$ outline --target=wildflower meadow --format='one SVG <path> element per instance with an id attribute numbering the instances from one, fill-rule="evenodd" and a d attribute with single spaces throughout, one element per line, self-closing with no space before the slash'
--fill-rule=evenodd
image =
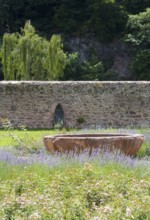
<path id="1" fill-rule="evenodd" d="M 0 131 L 0 219 L 5 220 L 32 220 L 36 219 L 47 220 L 120 220 L 128 219 L 143 220 L 150 220 L 149 214 L 150 200 L 150 129 L 146 129 L 136 130 L 132 129 L 108 130 L 91 130 L 87 132 L 105 132 L 134 133 L 143 133 L 145 140 L 143 146 L 137 154 L 133 157 L 129 157 L 118 151 L 110 152 L 107 150 L 95 150 L 89 158 L 89 151 L 83 151 L 80 155 L 72 154 L 67 155 L 61 154 L 51 154 L 47 152 L 43 144 L 43 136 L 45 135 L 58 133 L 58 130 L 54 131 L 43 130 L 41 131 L 33 131 L 8 129 Z M 72 129 L 71 133 L 86 132 L 86 130 L 78 131 Z M 68 131 L 62 130 L 61 133 L 65 133 Z"/>

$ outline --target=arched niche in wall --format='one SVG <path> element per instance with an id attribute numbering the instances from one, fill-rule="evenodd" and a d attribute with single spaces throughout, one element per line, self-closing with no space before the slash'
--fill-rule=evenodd
<path id="1" fill-rule="evenodd" d="M 54 116 L 54 128 L 60 128 L 64 127 L 64 112 L 62 107 L 61 104 L 58 104 L 55 109 Z"/>

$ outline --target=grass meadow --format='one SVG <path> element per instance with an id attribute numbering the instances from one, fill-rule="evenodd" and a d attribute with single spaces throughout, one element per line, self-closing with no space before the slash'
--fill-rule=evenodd
<path id="1" fill-rule="evenodd" d="M 142 147 L 135 157 L 130 157 L 125 155 L 118 151 L 113 152 L 103 151 L 94 151 L 90 158 L 87 151 L 79 155 L 71 155 L 49 154 L 45 149 L 43 143 L 43 136 L 59 133 L 66 133 L 69 131 L 63 130 L 44 130 L 28 131 L 24 129 L 20 130 L 15 130 L 10 128 L 5 130 L 0 130 L 0 220 L 32 220 L 36 219 L 47 220 L 124 220 L 150 220 L 150 133 L 150 129 L 122 129 L 116 130 L 112 129 L 104 130 L 71 130 L 70 133 L 96 132 L 113 133 L 117 132 L 122 133 L 144 133 L 145 141 Z"/>

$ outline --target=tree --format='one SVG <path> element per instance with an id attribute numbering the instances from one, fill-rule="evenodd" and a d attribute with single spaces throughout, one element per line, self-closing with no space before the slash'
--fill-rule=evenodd
<path id="1" fill-rule="evenodd" d="M 59 75 L 63 75 L 63 70 L 65 66 L 65 60 L 66 56 L 63 50 L 61 41 L 61 37 L 57 35 L 53 35 L 50 42 L 36 34 L 35 28 L 31 25 L 30 21 L 25 23 L 25 27 L 21 29 L 21 34 L 17 33 L 9 34 L 4 34 L 3 38 L 3 42 L 1 51 L 2 63 L 3 67 L 4 77 L 7 80 L 17 79 L 18 80 L 45 80 L 49 79 L 50 80 L 57 79 Z"/>
<path id="2" fill-rule="evenodd" d="M 131 14 L 137 14 L 146 10 L 146 8 L 150 7 L 150 1 L 148 0 L 115 0 L 115 2 L 119 5 L 123 6 L 126 11 Z"/>
<path id="3" fill-rule="evenodd" d="M 150 8 L 149 8 L 144 12 L 140 13 L 136 15 L 130 15 L 129 20 L 127 26 L 127 34 L 125 40 L 131 44 L 135 47 L 135 52 L 132 65 L 132 68 L 136 76 L 136 79 L 145 80 L 147 79 L 148 81 L 150 78 L 150 45 Z"/>
<path id="4" fill-rule="evenodd" d="M 150 80 L 150 49 L 145 49 L 143 50 L 139 50 L 136 54 L 133 61 L 132 66 L 132 68 L 135 74 L 136 80 Z"/>
<path id="5" fill-rule="evenodd" d="M 84 29 L 84 22 L 87 20 L 88 16 L 87 9 L 88 3 L 87 5 L 87 0 L 61 0 L 61 4 L 57 8 L 55 12 L 54 18 L 53 20 L 55 25 L 59 30 L 60 31 L 64 33 L 73 33 L 78 32 L 82 33 Z"/>
<path id="6" fill-rule="evenodd" d="M 102 61 L 99 60 L 97 56 L 93 55 L 90 59 L 82 62 L 79 61 L 79 58 L 77 53 L 73 53 L 75 54 L 67 54 L 66 64 L 64 72 L 64 76 L 60 79 L 63 80 L 106 80 L 108 76 L 108 75 L 102 62 Z M 110 78 L 111 77 L 113 76 L 109 74 Z"/>
<path id="7" fill-rule="evenodd" d="M 24 29 L 21 29 L 21 35 L 19 35 L 19 39 L 18 43 L 20 52 L 20 58 L 18 61 L 18 66 L 19 64 L 18 71 L 22 73 L 21 78 L 29 80 L 34 79 L 38 80 L 43 79 L 46 71 L 46 68 L 44 64 L 45 59 L 47 59 L 47 50 L 49 43 L 48 41 L 36 34 L 35 28 L 29 23 L 31 22 L 26 22 Z"/>
<path id="8" fill-rule="evenodd" d="M 149 8 L 144 12 L 140 13 L 136 15 L 130 15 L 129 18 L 127 25 L 127 30 L 126 41 L 130 42 L 132 45 L 139 46 L 141 48 L 145 48 L 150 47 L 150 8 Z"/>
<path id="9" fill-rule="evenodd" d="M 123 9 L 123 8 L 116 4 L 115 4 L 113 0 L 89 0 L 89 6 L 88 6 L 90 13 L 90 17 L 88 21 L 87 27 L 89 32 L 95 33 L 95 34 L 100 40 L 105 41 L 112 41 L 114 38 L 115 37 L 121 34 L 124 30 L 128 19 L 127 14 Z"/>
<path id="10" fill-rule="evenodd" d="M 3 43 L 1 53 L 2 63 L 4 75 L 4 77 L 7 81 L 9 79 L 11 80 L 16 79 L 16 75 L 17 63 L 14 61 L 18 60 L 18 48 L 17 41 L 18 43 L 17 35 L 15 34 L 9 35 L 11 34 L 5 34 L 3 38 Z"/>
<path id="11" fill-rule="evenodd" d="M 60 80 L 80 80 L 81 78 L 81 63 L 80 65 L 79 60 L 78 53 L 73 53 L 71 54 L 67 54 L 66 63 L 65 70 L 64 68 L 64 73 L 63 77 L 60 78 Z"/>
<path id="12" fill-rule="evenodd" d="M 52 27 L 54 28 L 53 23 L 53 22 L 54 11 L 58 4 L 59 5 L 60 0 L 10 0 L 0 0 L 0 34 L 4 34 L 7 30 L 11 33 L 18 31 L 20 27 L 24 24 L 26 20 L 31 20 L 35 27 L 37 29 L 41 32 L 45 34 L 45 35 L 51 33 Z"/>
<path id="13" fill-rule="evenodd" d="M 24 9 L 26 4 L 26 0 L 0 0 L 0 34 L 2 34 L 7 31 L 10 32 L 18 31 L 20 26 L 24 23 Z"/>
<path id="14" fill-rule="evenodd" d="M 49 59 L 48 73 L 49 79 L 53 78 L 54 79 L 58 79 L 58 76 L 62 75 L 63 71 L 65 67 L 66 61 L 66 55 L 63 51 L 63 46 L 61 42 L 61 38 L 60 35 L 53 35 L 49 43 L 49 57 L 48 55 Z"/>

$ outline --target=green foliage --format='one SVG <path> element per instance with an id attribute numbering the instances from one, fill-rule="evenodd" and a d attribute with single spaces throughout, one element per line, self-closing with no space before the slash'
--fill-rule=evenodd
<path id="1" fill-rule="evenodd" d="M 50 42 L 36 34 L 35 28 L 31 25 L 29 20 L 21 30 L 21 34 L 17 33 L 11 34 L 4 34 L 3 39 L 3 43 L 1 53 L 4 76 L 5 80 L 11 80 L 15 79 L 20 80 L 45 80 L 49 79 L 50 80 L 57 79 L 59 75 L 63 75 L 63 70 L 65 66 L 65 61 L 66 57 L 62 47 L 61 38 L 60 36 L 53 35 Z"/>
<path id="2" fill-rule="evenodd" d="M 101 40 L 106 41 L 111 41 L 115 36 L 119 34 L 123 31 L 127 21 L 127 16 L 126 12 L 123 11 L 122 8 L 110 0 L 109 1 L 105 0 L 91 0 L 87 2 L 88 1 L 73 1 L 67 0 L 62 3 L 56 12 L 55 17 L 56 21 L 56 25 L 61 29 L 61 32 L 70 33 L 74 33 L 74 32 L 82 34 L 83 33 L 95 33 L 97 37 Z"/>
<path id="3" fill-rule="evenodd" d="M 128 33 L 125 40 L 135 46 L 136 50 L 132 65 L 133 72 L 135 73 L 136 77 L 136 79 L 143 80 L 149 80 L 150 78 L 150 48 L 149 50 L 150 42 L 150 8 L 149 8 L 144 12 L 140 13 L 137 15 L 132 15 L 130 16 L 128 21 L 127 28 Z"/>
<path id="4" fill-rule="evenodd" d="M 112 1 L 107 0 L 109 1 L 101 0 L 102 1 L 96 0 L 94 0 L 89 1 L 89 9 L 91 16 L 87 23 L 88 31 L 89 32 L 95 33 L 98 38 L 103 41 L 110 41 L 115 37 L 124 31 L 125 26 L 127 22 L 127 13 L 119 6 Z"/>
<path id="5" fill-rule="evenodd" d="M 105 75 L 104 71 L 104 67 L 102 62 L 100 60 L 99 62 L 96 56 L 92 57 L 89 61 L 85 61 L 81 63 L 80 63 L 77 52 L 73 54 L 69 54 L 67 55 L 66 66 L 64 71 L 64 75 L 63 80 L 99 80 L 103 79 L 104 74 Z"/>
<path id="6" fill-rule="evenodd" d="M 104 72 L 104 68 L 102 63 L 101 61 L 96 63 L 95 64 L 91 62 L 91 63 L 87 61 L 84 61 L 81 68 L 82 68 L 82 79 L 85 80 L 100 80 L 104 77 L 102 77 Z"/>
<path id="7" fill-rule="evenodd" d="M 107 80 L 117 80 L 114 74 L 106 70 L 106 74 L 101 73 L 101 77 L 98 73 L 92 75 L 84 72 L 91 70 L 99 72 L 103 64 L 99 61 L 93 64 L 89 60 L 82 65 L 79 61 L 76 55 L 65 55 L 62 51 L 63 48 L 58 36 L 49 42 L 40 36 L 45 36 L 48 38 L 54 34 L 52 33 L 61 33 L 67 35 L 81 36 L 88 33 L 93 34 L 101 41 L 105 42 L 105 43 L 113 41 L 114 38 L 122 38 L 125 32 L 126 24 L 128 20 L 128 41 L 133 44 L 148 49 L 150 44 L 149 23 L 149 15 L 150 1 L 146 0 L 81 0 L 49 0 L 0 0 L 0 39 L 4 33 L 6 33 L 3 42 L 7 44 L 5 53 L 2 60 L 5 79 L 49 80 L 55 79 L 68 80 L 81 80 L 85 79 L 92 80 L 98 79 Z M 27 29 L 26 33 L 23 28 L 20 34 L 20 26 L 21 28 L 26 20 L 31 20 L 38 33 L 36 33 L 34 27 Z M 59 49 L 57 48 L 58 57 L 53 56 L 54 47 L 55 43 L 59 45 Z M 4 78 L 0 65 L 0 79 Z M 12 48 L 16 44 L 16 48 L 14 51 Z M 65 67 L 65 76 L 62 75 L 64 70 Z M 15 37 L 19 43 L 15 43 Z M 52 60 L 56 63 L 54 67 Z M 29 35 L 30 30 L 33 35 Z M 65 66 L 66 58 L 67 60 L 66 68 Z M 10 34 L 19 32 L 19 34 Z M 143 12 L 139 16 L 139 12 Z M 4 57 L 8 59 L 4 61 Z M 19 60 L 19 63 L 14 61 Z M 142 79 L 149 79 L 145 77 Z M 132 65 L 134 70 L 134 65 Z M 12 70 L 10 74 L 10 69 Z"/>
<path id="8" fill-rule="evenodd" d="M 64 76 L 61 78 L 59 79 L 68 80 L 79 80 L 80 78 L 80 74 L 81 70 L 78 56 L 78 53 L 74 53 L 72 54 L 67 54 L 66 63 L 66 65 L 64 71 Z"/>
<path id="9" fill-rule="evenodd" d="M 16 78 L 16 71 L 17 65 L 15 61 L 18 59 L 19 53 L 17 42 L 18 42 L 18 36 L 15 34 L 9 35 L 11 34 L 5 34 L 3 38 L 3 42 L 1 54 L 2 60 L 2 64 L 3 68 L 4 76 L 6 80 L 12 80 Z"/>
<path id="10" fill-rule="evenodd" d="M 54 22 L 56 26 L 61 32 L 66 33 L 71 33 L 78 32 L 82 33 L 84 29 L 84 23 L 86 20 L 88 15 L 87 8 L 87 1 L 85 0 L 80 1 L 78 0 L 63 0 L 62 2 L 57 9 L 55 13 L 54 20 Z"/>
<path id="11" fill-rule="evenodd" d="M 126 41 L 132 43 L 134 45 L 142 47 L 140 48 L 145 48 L 149 47 L 150 43 L 150 8 L 149 8 L 144 12 L 140 13 L 136 15 L 130 15 L 129 18 L 127 26 L 127 32 L 130 33 L 126 35 Z"/>
<path id="12" fill-rule="evenodd" d="M 149 141 L 145 141 L 140 149 L 137 153 L 136 156 L 139 158 L 141 158 L 145 156 L 150 156 L 150 146 L 148 142 Z"/>
<path id="13" fill-rule="evenodd" d="M 132 66 L 132 68 L 135 74 L 136 79 L 139 80 L 150 80 L 150 49 L 142 49 L 144 50 L 139 50 L 136 54 L 133 61 Z"/>
<path id="14" fill-rule="evenodd" d="M 20 27 L 24 25 L 25 21 L 30 19 L 34 25 L 38 30 L 48 34 L 51 33 L 51 28 L 53 24 L 52 19 L 54 15 L 54 11 L 57 6 L 59 2 L 58 2 L 54 0 L 48 1 L 50 0 L 36 0 L 38 1 L 30 0 L 0 0 L 0 6 L 1 4 L 0 11 L 0 34 L 4 34 L 6 32 L 14 32 L 19 31 Z"/>
<path id="15" fill-rule="evenodd" d="M 150 1 L 148 0 L 115 0 L 115 2 L 121 6 L 123 6 L 125 10 L 131 14 L 138 14 L 138 13 L 143 11 L 147 8 L 150 7 Z"/>
<path id="16" fill-rule="evenodd" d="M 77 0 L 66 0 L 60 1 L 50 0 L 40 0 L 36 1 L 32 0 L 19 0 L 19 4 L 17 0 L 0 0 L 0 21 L 1 19 L 0 28 L 0 33 L 2 34 L 7 31 L 12 33 L 18 31 L 25 21 L 30 19 L 35 27 L 43 34 L 49 36 L 53 33 L 74 33 L 81 34 L 89 32 L 95 33 L 100 39 L 105 40 L 111 40 L 115 36 L 121 33 L 124 29 L 125 24 L 127 20 L 126 11 L 121 7 L 123 3 L 120 5 L 116 4 L 114 0 L 85 0 L 81 1 Z"/>
<path id="17" fill-rule="evenodd" d="M 15 0 L 0 0 L 0 6 L 1 4 L 0 11 L 0 35 L 4 34 L 6 32 L 14 32 L 19 30 L 20 26 L 22 26 L 25 21 L 24 13 L 25 7 L 25 0 L 20 0 L 19 3 Z"/>
<path id="18" fill-rule="evenodd" d="M 115 73 L 107 70 L 102 61 L 101 61 L 94 55 L 91 56 L 90 60 L 82 62 L 79 61 L 79 58 L 77 53 L 73 53 L 75 54 L 69 54 L 67 55 L 66 64 L 64 71 L 64 76 L 61 78 L 59 79 L 64 80 L 108 80 L 106 79 L 113 80 L 117 80 L 117 77 Z"/>
<path id="19" fill-rule="evenodd" d="M 2 64 L 1 51 L 0 49 L 0 81 L 1 80 L 3 80 L 4 76 L 3 77 Z M 0 41 L 0 47 L 1 49 L 1 39 Z"/>
<path id="20" fill-rule="evenodd" d="M 77 123 L 79 124 L 83 124 L 85 121 L 84 117 L 83 116 L 79 116 L 77 119 Z"/>
<path id="21" fill-rule="evenodd" d="M 134 219 L 149 220 L 149 178 L 139 178 L 133 170 L 125 169 L 124 170 L 106 166 L 100 167 L 91 163 L 85 163 L 80 166 L 74 164 L 62 167 L 48 168 L 44 166 L 38 166 L 21 167 L 21 169 L 16 166 L 0 164 L 0 178 L 1 182 L 0 189 L 0 219 L 30 219 L 73 220 L 102 219 L 114 220 L 119 219 Z"/>
<path id="22" fill-rule="evenodd" d="M 0 146 L 12 146 L 16 148 L 14 149 L 21 150 L 25 153 L 34 153 L 39 151 L 43 145 L 42 140 L 44 135 L 46 131 L 29 131 L 24 127 L 26 126 L 20 126 L 18 129 L 18 130 L 13 127 L 11 123 L 8 119 L 2 119 L 2 126 L 4 130 L 4 131 L 0 131 Z M 55 131 L 47 131 L 47 133 L 51 134 L 55 133 Z M 5 135 L 4 133 L 5 132 Z"/>
<path id="23" fill-rule="evenodd" d="M 63 71 L 65 67 L 66 63 L 66 55 L 63 51 L 63 46 L 61 42 L 61 37 L 58 35 L 53 35 L 50 41 L 49 46 L 49 65 L 48 69 L 49 79 L 58 79 L 58 75 L 59 77 L 63 75 Z"/>

